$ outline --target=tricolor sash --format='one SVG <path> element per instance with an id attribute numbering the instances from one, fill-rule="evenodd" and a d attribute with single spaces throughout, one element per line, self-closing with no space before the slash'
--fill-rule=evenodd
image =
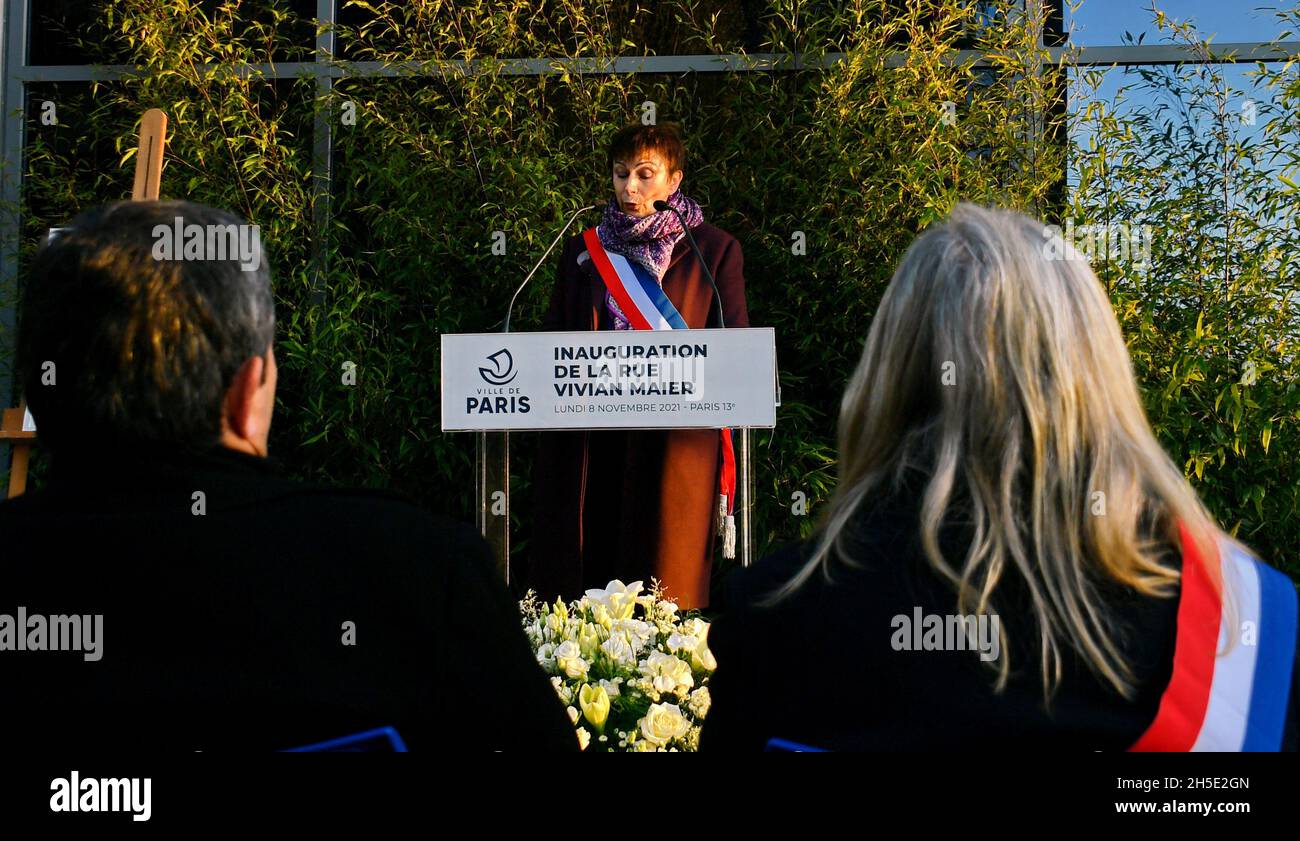
<path id="1" fill-rule="evenodd" d="M 1297 595 L 1290 579 L 1225 539 L 1218 542 L 1218 557 L 1204 559 L 1182 525 L 1183 564 L 1172 677 L 1164 693 L 1153 723 L 1129 750 L 1136 751 L 1278 751 L 1282 742 L 1297 640 Z M 1235 612 L 1224 610 L 1223 592 L 1232 597 Z"/>
<path id="2" fill-rule="evenodd" d="M 608 251 L 600 243 L 596 228 L 591 228 L 583 232 L 584 243 L 598 274 L 633 329 L 644 330 L 688 329 L 687 324 L 651 273 L 643 267 L 620 254 Z M 723 537 L 723 555 L 727 558 L 735 557 L 735 535 L 734 512 L 736 483 L 734 453 L 731 430 L 726 428 L 720 430 L 723 457 L 719 480 L 719 509 L 718 528 Z"/>

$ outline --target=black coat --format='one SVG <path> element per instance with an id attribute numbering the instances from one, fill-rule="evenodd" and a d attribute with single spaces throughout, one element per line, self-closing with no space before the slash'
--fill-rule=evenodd
<path id="1" fill-rule="evenodd" d="M 103 614 L 102 660 L 87 663 L 81 654 L 0 651 L 0 703 L 6 744 L 154 747 L 184 751 L 285 749 L 392 725 L 412 750 L 503 749 L 577 749 L 575 732 L 525 639 L 515 606 L 494 571 L 489 547 L 472 528 L 436 518 L 395 494 L 308 486 L 280 478 L 276 462 L 217 447 L 205 454 L 131 454 L 129 458 L 57 459 L 47 488 L 0 503 L 0 614 Z M 195 514 L 195 492 L 204 493 L 205 514 Z M 348 622 L 355 630 L 355 645 L 343 645 Z"/>
<path id="2" fill-rule="evenodd" d="M 1025 599 L 1009 573 L 999 586 L 1000 616 L 1011 639 L 1013 677 L 1004 695 L 993 694 L 993 674 L 973 651 L 894 651 L 894 615 L 956 613 L 955 594 L 926 566 L 916 537 L 919 491 L 884 500 L 853 520 L 862 571 L 848 570 L 838 564 L 833 586 L 818 573 L 791 601 L 770 610 L 757 607 L 754 601 L 797 573 L 814 548 L 811 542 L 793 545 L 727 577 L 723 613 L 711 626 L 708 643 L 718 663 L 710 684 L 712 707 L 702 729 L 700 751 L 761 750 L 771 736 L 815 747 L 843 750 L 1126 750 L 1152 723 L 1172 672 L 1178 600 L 1149 598 L 1115 586 L 1101 592 L 1118 617 L 1114 629 L 1137 677 L 1138 695 L 1129 702 L 1101 683 L 1067 647 L 1063 681 L 1049 714 L 1044 708 L 1038 663 L 1038 637 Z M 940 533 L 944 556 L 954 562 L 964 557 L 970 530 L 950 529 Z M 1284 749 L 1296 750 L 1297 687 L 1292 689 Z M 1181 567 L 1176 550 L 1167 546 L 1165 564 Z"/>

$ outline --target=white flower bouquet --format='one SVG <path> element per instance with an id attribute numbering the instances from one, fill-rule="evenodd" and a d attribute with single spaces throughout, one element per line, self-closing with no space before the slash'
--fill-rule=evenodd
<path id="1" fill-rule="evenodd" d="M 531 590 L 520 603 L 523 624 L 539 663 L 546 670 L 576 729 L 577 739 L 584 750 L 632 752 L 667 751 L 694 751 L 698 746 L 700 726 L 710 706 L 708 682 L 716 664 L 707 644 L 709 624 L 690 611 L 683 617 L 674 602 L 665 598 L 656 581 L 645 596 L 641 580 L 626 585 L 615 579 L 603 590 L 589 590 L 584 597 L 566 606 L 562 601 L 542 604 Z"/>

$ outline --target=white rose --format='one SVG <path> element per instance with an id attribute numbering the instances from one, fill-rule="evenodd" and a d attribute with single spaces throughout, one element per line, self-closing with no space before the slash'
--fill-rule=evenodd
<path id="1" fill-rule="evenodd" d="M 552 676 L 551 681 L 552 685 L 556 692 L 561 702 L 567 705 L 572 702 L 572 691 L 568 686 L 564 684 L 561 678 L 557 676 Z"/>
<path id="2" fill-rule="evenodd" d="M 641 734 L 646 741 L 657 746 L 663 746 L 674 739 L 683 737 L 689 732 L 690 726 L 688 720 L 684 717 L 676 704 L 652 704 L 639 726 Z"/>
<path id="3" fill-rule="evenodd" d="M 585 676 L 589 668 L 589 663 L 582 658 L 580 646 L 572 640 L 565 640 L 554 652 L 557 667 L 569 678 L 579 678 Z"/>
<path id="4" fill-rule="evenodd" d="M 613 682 L 602 679 L 598 682 L 600 687 L 604 689 L 610 698 L 616 697 L 620 694 L 619 685 L 622 679 L 617 677 Z"/>
<path id="5" fill-rule="evenodd" d="M 641 671 L 651 680 L 655 689 L 660 692 L 677 692 L 679 688 L 688 689 L 695 684 L 690 665 L 684 661 L 672 655 L 654 651 L 642 665 Z"/>

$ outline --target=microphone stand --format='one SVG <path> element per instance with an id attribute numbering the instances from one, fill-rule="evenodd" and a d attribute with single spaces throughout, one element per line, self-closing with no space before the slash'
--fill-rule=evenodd
<path id="1" fill-rule="evenodd" d="M 505 318 L 501 332 L 506 333 L 510 332 L 510 318 L 517 298 L 539 268 L 546 260 L 551 252 L 579 215 L 590 210 L 604 205 L 598 204 L 592 204 L 578 209 L 571 214 L 563 228 L 552 241 L 550 245 L 525 278 L 512 297 Z"/>
<path id="2" fill-rule="evenodd" d="M 476 463 L 475 478 L 477 506 L 476 517 L 479 531 L 492 546 L 499 560 L 506 585 L 511 583 L 509 516 L 509 432 L 500 433 L 499 441 L 490 441 L 488 431 L 479 431 L 476 436 Z M 527 275 L 512 297 L 500 332 L 508 334 L 513 307 L 519 295 L 579 215 L 602 205 L 593 204 L 575 210 L 569 217 L 565 225 Z M 501 514 L 492 511 L 495 493 L 501 493 L 500 502 Z"/>
<path id="3" fill-rule="evenodd" d="M 720 327 L 726 327 L 720 292 L 713 276 L 681 212 L 663 200 L 657 200 L 652 204 L 657 211 L 672 211 L 680 221 L 684 234 L 713 290 L 718 309 Z M 734 516 L 728 512 L 725 496 L 719 496 L 718 516 L 719 533 L 723 535 L 723 557 L 734 557 L 736 537 Z M 748 444 L 747 429 L 742 433 L 742 459 L 741 475 L 747 476 L 747 468 L 742 461 L 748 454 Z M 742 510 L 747 535 L 748 533 L 748 515 Z M 745 558 L 742 558 L 742 565 L 747 566 L 748 543 L 746 543 Z M 733 490 L 732 504 L 737 491 L 739 487 Z"/>
<path id="4" fill-rule="evenodd" d="M 671 206 L 667 201 L 658 200 L 653 203 L 654 208 L 659 211 L 670 211 L 674 213 L 681 223 L 683 231 L 688 242 L 698 260 L 706 278 L 712 287 L 719 314 L 720 327 L 725 328 L 725 321 L 720 293 L 715 280 L 688 226 L 684 217 L 679 210 Z"/>

